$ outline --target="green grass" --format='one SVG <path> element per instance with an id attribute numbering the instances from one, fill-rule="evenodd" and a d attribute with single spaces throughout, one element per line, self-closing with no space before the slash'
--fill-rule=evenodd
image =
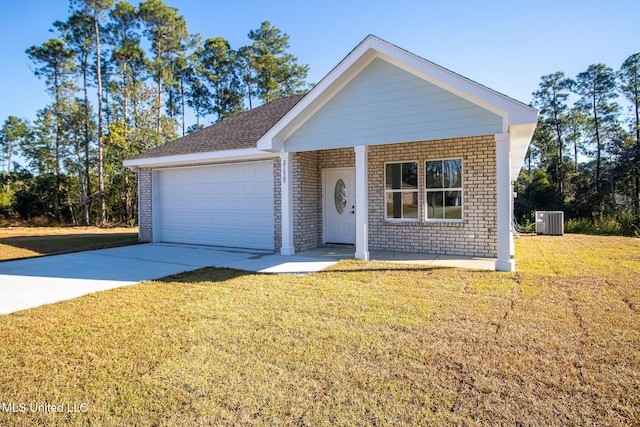
<path id="1" fill-rule="evenodd" d="M 527 237 L 516 241 L 518 274 L 345 261 L 326 271 L 305 276 L 256 274 L 224 269 L 206 269 L 83 297 L 1 317 L 0 401 L 17 403 L 87 403 L 87 413 L 0 413 L 0 424 L 87 425 L 529 425 L 632 425 L 640 423 L 640 239 L 567 235 L 563 237 Z"/>

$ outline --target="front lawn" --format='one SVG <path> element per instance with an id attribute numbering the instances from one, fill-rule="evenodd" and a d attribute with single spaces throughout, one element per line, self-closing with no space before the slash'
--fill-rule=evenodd
<path id="1" fill-rule="evenodd" d="M 41 256 L 46 255 L 51 255 L 128 245 L 137 243 L 137 229 L 125 228 L 72 227 L 16 227 L 14 228 L 0 228 L 0 261 Z"/>
<path id="2" fill-rule="evenodd" d="M 638 425 L 640 414 L 640 239 L 567 235 L 563 237 L 525 237 L 516 241 L 518 274 L 378 263 L 343 261 L 327 271 L 303 276 L 258 274 L 224 269 L 206 269 L 109 291 L 0 317 L 0 402 L 0 425 L 26 424 L 169 425 Z"/>

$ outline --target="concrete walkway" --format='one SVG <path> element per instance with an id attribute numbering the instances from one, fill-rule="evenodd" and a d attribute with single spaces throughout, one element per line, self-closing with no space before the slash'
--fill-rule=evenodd
<path id="1" fill-rule="evenodd" d="M 151 243 L 107 249 L 5 262 L 0 262 L 0 314 L 5 314 L 73 298 L 91 293 L 133 284 L 146 280 L 158 279 L 170 275 L 206 267 L 222 267 L 266 273 L 304 273 L 320 271 L 344 259 L 354 259 L 354 248 L 317 248 L 291 256 L 284 256 L 268 251 L 157 243 Z M 493 270 L 495 260 L 489 259 L 393 252 L 380 252 L 372 251 L 371 260 L 437 266 L 458 267 Z"/>
<path id="2" fill-rule="evenodd" d="M 266 251 L 169 244 L 141 244 L 130 246 L 4 262 L 0 262 L 0 315 L 73 298 L 95 292 L 130 285 L 145 280 L 150 280 L 205 267 L 223 267 L 269 273 L 304 273 L 323 270 L 339 261 L 305 256 L 284 256 Z"/>
<path id="3" fill-rule="evenodd" d="M 370 251 L 370 261 L 378 261 L 429 266 L 434 267 L 449 267 L 466 268 L 480 270 L 495 270 L 495 263 L 496 259 L 488 258 L 470 257 L 451 255 L 413 253 L 386 251 Z M 337 261 L 345 259 L 354 259 L 354 249 L 349 247 L 339 247 L 337 248 L 317 248 L 298 253 L 301 256 Z"/>

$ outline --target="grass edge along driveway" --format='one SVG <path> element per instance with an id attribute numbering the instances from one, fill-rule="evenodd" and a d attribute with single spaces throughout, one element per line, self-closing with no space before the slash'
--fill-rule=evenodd
<path id="1" fill-rule="evenodd" d="M 518 272 L 514 274 L 351 261 L 343 261 L 327 271 L 303 276 L 257 274 L 225 269 L 205 269 L 1 317 L 0 396 L 7 410 L 0 412 L 0 424 L 215 425 L 515 425 L 632 425 L 640 422 L 640 239 L 568 235 L 563 237 L 526 237 L 516 241 Z M 47 405 L 65 404 L 63 413 L 47 411 Z M 44 410 L 30 412 L 32 402 Z"/>
<path id="2" fill-rule="evenodd" d="M 21 227 L 19 228 L 0 228 L 0 261 L 4 261 L 50 255 L 55 255 L 73 252 L 77 252 L 135 244 L 138 243 L 137 228 L 124 228 L 120 227 L 110 228 L 88 227 L 37 227 L 31 228 Z"/>

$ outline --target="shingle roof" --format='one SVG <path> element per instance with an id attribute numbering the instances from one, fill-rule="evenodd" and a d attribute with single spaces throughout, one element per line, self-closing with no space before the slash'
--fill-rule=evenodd
<path id="1" fill-rule="evenodd" d="M 133 157 L 128 160 L 154 158 L 188 154 L 252 148 L 257 147 L 257 141 L 270 129 L 290 110 L 301 100 L 304 95 L 294 95 L 269 102 L 253 109 L 200 130 Z"/>

